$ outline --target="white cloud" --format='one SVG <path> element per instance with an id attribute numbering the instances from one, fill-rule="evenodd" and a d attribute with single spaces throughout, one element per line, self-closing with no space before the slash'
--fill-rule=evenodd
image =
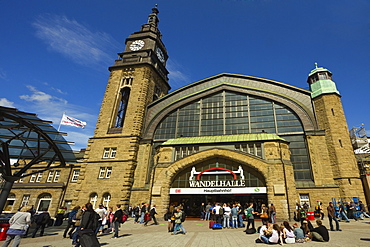
<path id="1" fill-rule="evenodd" d="M 44 92 L 38 90 L 34 87 L 29 85 L 26 87 L 34 94 L 28 95 L 24 95 L 18 96 L 22 99 L 28 101 L 33 101 L 37 102 L 50 103 L 54 101 L 57 101 L 67 104 L 67 101 L 63 99 L 58 98 L 54 96 L 52 96 Z"/>
<path id="2" fill-rule="evenodd" d="M 69 19 L 65 16 L 51 15 L 40 16 L 33 24 L 36 29 L 36 35 L 46 43 L 49 49 L 57 52 L 71 59 L 75 62 L 82 65 L 88 66 L 100 64 L 106 66 L 106 64 L 111 62 L 112 58 L 105 50 L 114 47 L 118 47 L 119 43 L 112 38 L 109 34 L 102 32 L 95 32 L 90 30 L 86 27 L 75 20 Z"/>
<path id="3" fill-rule="evenodd" d="M 177 89 L 185 85 L 189 84 L 190 80 L 189 76 L 183 72 L 184 68 L 183 70 L 182 66 L 175 61 L 170 59 L 167 63 L 167 68 L 169 72 L 169 75 L 170 85 L 172 85 L 173 89 Z"/>
<path id="4" fill-rule="evenodd" d="M 93 136 L 97 115 L 91 114 L 91 110 L 77 105 L 69 104 L 66 99 L 59 98 L 41 91 L 30 85 L 26 87 L 31 91 L 30 95 L 19 96 L 26 101 L 25 104 L 17 106 L 18 109 L 22 111 L 36 113 L 40 119 L 51 121 L 53 122 L 53 126 L 57 129 L 61 120 L 64 111 L 69 116 L 79 119 L 79 120 L 87 122 L 87 126 L 83 129 L 78 128 L 71 126 L 62 125 L 60 131 L 69 134 L 63 137 L 68 141 L 76 143 L 70 147 L 74 150 L 79 150 L 86 147 L 88 139 Z"/>
<path id="5" fill-rule="evenodd" d="M 0 106 L 8 107 L 12 107 L 13 109 L 14 105 L 14 102 L 12 102 L 8 100 L 5 98 L 0 98 Z"/>
<path id="6" fill-rule="evenodd" d="M 1 68 L 0 69 L 0 79 L 5 79 L 6 78 L 6 74 L 4 70 Z"/>
<path id="7" fill-rule="evenodd" d="M 70 147 L 74 150 L 79 150 L 87 147 L 87 143 L 89 138 L 92 137 L 89 133 L 85 133 L 82 129 L 80 132 L 74 131 L 68 131 L 68 136 L 67 136 L 64 137 L 67 141 L 75 143 Z M 62 127 L 60 131 L 63 132 L 64 132 L 65 129 Z"/>

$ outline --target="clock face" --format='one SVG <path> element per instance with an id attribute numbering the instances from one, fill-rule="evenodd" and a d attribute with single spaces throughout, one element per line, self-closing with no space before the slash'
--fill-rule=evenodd
<path id="1" fill-rule="evenodd" d="M 161 49 L 159 48 L 156 49 L 156 54 L 159 60 L 163 63 L 165 62 L 165 58 L 163 53 Z"/>
<path id="2" fill-rule="evenodd" d="M 135 51 L 137 51 L 143 48 L 145 44 L 145 42 L 141 40 L 135 40 L 137 41 L 133 41 L 130 45 L 130 47 L 129 45 L 130 50 Z"/>

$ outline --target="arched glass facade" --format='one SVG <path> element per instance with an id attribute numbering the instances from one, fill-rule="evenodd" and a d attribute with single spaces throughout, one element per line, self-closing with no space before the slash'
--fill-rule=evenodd
<path id="1" fill-rule="evenodd" d="M 312 180 L 311 169 L 309 161 L 307 148 L 304 136 L 303 127 L 298 117 L 288 108 L 280 103 L 272 101 L 272 100 L 225 90 L 216 94 L 201 99 L 179 108 L 167 115 L 160 123 L 156 129 L 154 139 L 158 141 L 182 137 L 243 134 L 267 132 L 268 133 L 275 133 L 290 142 L 291 158 L 294 167 L 295 179 L 300 180 Z"/>

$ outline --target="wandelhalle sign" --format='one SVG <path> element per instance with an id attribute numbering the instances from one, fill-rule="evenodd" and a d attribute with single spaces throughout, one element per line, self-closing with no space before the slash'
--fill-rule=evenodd
<path id="1" fill-rule="evenodd" d="M 245 187 L 245 182 L 244 171 L 240 165 L 238 171 L 233 171 L 223 168 L 219 167 L 215 167 L 207 169 L 201 172 L 196 171 L 195 167 L 192 168 L 190 177 L 189 178 L 189 188 L 170 188 L 170 194 L 259 194 L 266 193 L 266 187 Z M 201 175 L 226 175 L 224 174 L 232 175 L 233 179 L 227 180 L 200 180 Z M 237 179 L 237 174 L 239 174 L 239 179 Z"/>

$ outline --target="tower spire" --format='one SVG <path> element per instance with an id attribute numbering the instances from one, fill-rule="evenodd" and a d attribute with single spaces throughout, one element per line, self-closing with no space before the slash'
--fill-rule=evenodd
<path id="1" fill-rule="evenodd" d="M 158 7 L 157 9 L 158 5 L 159 4 L 155 4 L 155 6 L 156 7 L 152 8 L 152 12 L 148 17 L 148 24 L 155 26 L 153 27 L 158 27 L 159 19 L 157 15 L 159 12 Z"/>

